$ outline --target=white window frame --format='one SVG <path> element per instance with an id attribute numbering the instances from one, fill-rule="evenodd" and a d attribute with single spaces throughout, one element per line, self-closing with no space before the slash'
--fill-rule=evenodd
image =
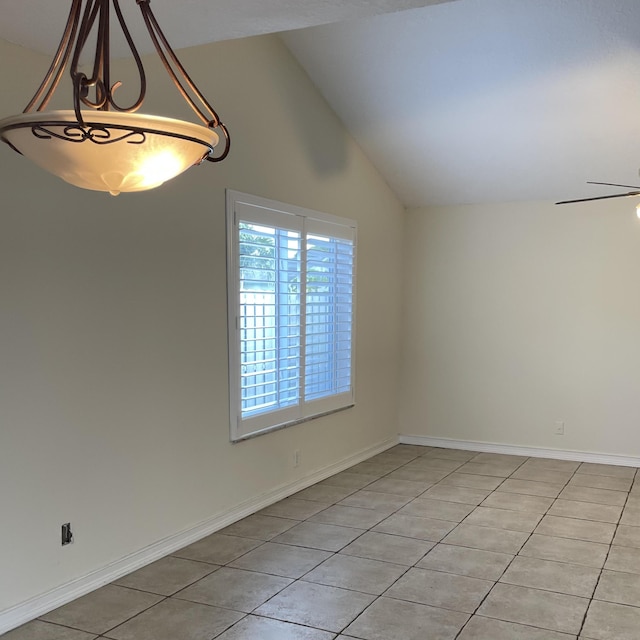
<path id="1" fill-rule="evenodd" d="M 227 290 L 229 367 L 230 436 L 232 441 L 236 442 L 348 408 L 355 405 L 355 342 L 357 223 L 352 220 L 227 189 L 226 194 L 227 256 Z M 240 311 L 239 221 L 282 227 L 283 216 L 287 216 L 287 228 L 301 230 L 302 238 L 303 265 L 306 263 L 306 252 L 305 233 L 347 239 L 353 243 L 350 375 L 350 388 L 347 392 L 337 393 L 315 400 L 304 401 L 304 381 L 305 369 L 304 350 L 306 321 L 304 300 L 301 304 L 300 322 L 302 334 L 302 361 L 300 366 L 301 396 L 297 405 L 265 412 L 243 419 L 241 406 Z"/>

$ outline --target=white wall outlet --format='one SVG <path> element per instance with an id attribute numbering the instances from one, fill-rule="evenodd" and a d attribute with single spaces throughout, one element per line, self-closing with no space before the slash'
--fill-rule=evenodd
<path id="1" fill-rule="evenodd" d="M 300 464 L 301 457 L 301 453 L 300 449 L 295 449 L 297 450 L 294 450 L 292 458 L 294 467 L 298 467 Z"/>
<path id="2" fill-rule="evenodd" d="M 558 420 L 555 423 L 555 435 L 562 436 L 565 434 L 565 425 L 564 421 Z"/>

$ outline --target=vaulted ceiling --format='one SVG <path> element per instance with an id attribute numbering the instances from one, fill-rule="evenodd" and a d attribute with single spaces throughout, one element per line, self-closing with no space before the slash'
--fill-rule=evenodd
<path id="1" fill-rule="evenodd" d="M 551 200 L 602 194 L 617 190 L 585 185 L 587 179 L 637 185 L 640 162 L 640 2 L 636 0 L 274 0 L 153 0 L 153 9 L 175 48 L 269 32 L 284 32 L 283 39 L 378 169 L 407 206 L 436 204 L 520 200 Z M 0 37 L 40 51 L 53 52 L 68 12 L 70 0 L 0 0 Z M 122 2 L 127 15 L 135 11 L 134 0 Z"/>

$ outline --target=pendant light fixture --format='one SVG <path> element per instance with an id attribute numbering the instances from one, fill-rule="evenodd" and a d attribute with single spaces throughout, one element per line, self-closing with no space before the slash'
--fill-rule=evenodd
<path id="1" fill-rule="evenodd" d="M 173 51 L 159 26 L 147 0 L 136 0 L 155 48 L 176 88 L 202 122 L 197 124 L 169 118 L 137 113 L 145 99 L 147 85 L 143 64 L 126 24 L 118 0 L 73 0 L 62 39 L 44 80 L 22 114 L 0 120 L 0 138 L 43 169 L 78 187 L 112 193 L 150 190 L 205 160 L 216 162 L 223 160 L 229 152 L 230 140 L 227 129 L 193 82 Z M 112 6 L 136 65 L 140 82 L 139 95 L 132 104 L 122 106 L 115 95 L 122 82 L 112 83 L 110 75 L 110 13 Z M 68 65 L 71 77 L 73 110 L 46 110 Z M 80 70 L 80 60 L 88 41 L 95 37 L 95 47 L 91 78 Z M 225 141 L 222 153 L 214 156 L 214 150 L 221 138 Z"/>

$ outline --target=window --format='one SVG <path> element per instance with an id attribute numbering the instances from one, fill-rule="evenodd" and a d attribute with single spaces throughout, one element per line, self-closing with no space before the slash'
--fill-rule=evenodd
<path id="1" fill-rule="evenodd" d="M 355 238 L 356 226 L 354 221 L 283 204 L 227 190 L 229 349 L 231 437 L 234 441 L 354 405 L 353 357 L 354 353 Z"/>

